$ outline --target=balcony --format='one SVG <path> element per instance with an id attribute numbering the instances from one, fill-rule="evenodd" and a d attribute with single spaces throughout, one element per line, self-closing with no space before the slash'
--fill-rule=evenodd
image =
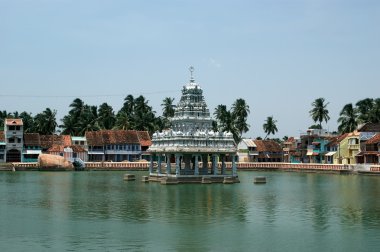
<path id="1" fill-rule="evenodd" d="M 250 151 L 249 150 L 248 155 L 253 156 L 258 156 L 259 154 L 259 152 L 257 151 Z"/>
<path id="2" fill-rule="evenodd" d="M 285 152 L 289 152 L 290 150 L 290 148 L 283 148 L 284 153 Z"/>
<path id="3" fill-rule="evenodd" d="M 359 150 L 360 148 L 360 144 L 348 144 L 348 149 L 351 150 Z"/>

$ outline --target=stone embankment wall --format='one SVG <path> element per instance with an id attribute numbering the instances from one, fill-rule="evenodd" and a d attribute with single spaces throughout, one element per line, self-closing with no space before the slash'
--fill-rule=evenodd
<path id="1" fill-rule="evenodd" d="M 262 170 L 295 171 L 313 171 L 345 173 L 367 173 L 380 174 L 380 165 L 354 165 L 332 164 L 305 164 L 283 163 L 262 163 L 240 162 L 237 165 L 238 170 Z M 139 170 L 148 171 L 150 162 L 85 162 L 86 170 Z M 38 170 L 38 163 L 12 163 L 16 170 Z M 233 163 L 227 162 L 226 167 L 227 169 L 231 169 Z M 165 168 L 166 164 L 162 163 L 162 168 Z M 218 164 L 219 169 L 221 168 L 222 164 Z M 156 168 L 157 164 L 155 161 L 154 165 Z M 174 163 L 171 167 L 175 167 Z M 211 164 L 209 164 L 209 168 L 211 168 Z"/>

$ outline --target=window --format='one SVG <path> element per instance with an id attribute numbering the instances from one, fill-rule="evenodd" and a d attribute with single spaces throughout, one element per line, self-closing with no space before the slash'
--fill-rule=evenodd
<path id="1" fill-rule="evenodd" d="M 19 143 L 21 143 L 21 138 L 18 138 L 17 141 Z"/>
<path id="2" fill-rule="evenodd" d="M 14 131 L 15 130 L 15 126 L 8 126 L 8 128 L 10 131 Z"/>
<path id="3" fill-rule="evenodd" d="M 20 131 L 18 130 L 20 130 L 20 126 L 16 126 L 16 128 L 15 126 L 16 130 Z"/>
<path id="4" fill-rule="evenodd" d="M 13 138 L 9 138 L 8 141 L 10 143 L 15 143 L 15 139 Z"/>

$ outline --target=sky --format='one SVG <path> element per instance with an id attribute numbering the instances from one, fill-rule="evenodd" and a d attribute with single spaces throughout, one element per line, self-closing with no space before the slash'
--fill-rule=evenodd
<path id="1" fill-rule="evenodd" d="M 87 104 L 100 106 L 105 101 L 118 111 L 127 95 L 144 95 L 158 115 L 162 114 L 161 102 L 166 97 L 175 97 L 175 103 L 179 101 L 182 86 L 189 82 L 189 67 L 194 65 L 196 82 L 203 88 L 205 98 L 211 113 L 219 103 L 231 106 L 236 99 L 244 98 L 250 107 L 248 122 L 251 126 L 245 137 L 264 137 L 263 124 L 268 116 L 273 116 L 277 122 L 278 132 L 274 137 L 297 136 L 314 123 L 310 117 L 311 103 L 320 96 L 327 100 L 331 119 L 322 126 L 332 131 L 336 130 L 339 113 L 346 103 L 355 103 L 361 99 L 380 97 L 380 0 L 210 0 L 31 0 L 0 0 L 0 110 L 39 113 L 48 107 L 57 110 L 57 120 L 61 119 L 68 112 L 70 103 L 78 96 Z"/>

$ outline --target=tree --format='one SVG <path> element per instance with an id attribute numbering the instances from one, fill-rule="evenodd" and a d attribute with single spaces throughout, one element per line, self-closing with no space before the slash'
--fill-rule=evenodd
<path id="1" fill-rule="evenodd" d="M 36 131 L 35 126 L 34 118 L 33 118 L 31 113 L 28 113 L 24 111 L 19 116 L 23 121 L 23 125 L 24 133 L 31 133 Z"/>
<path id="2" fill-rule="evenodd" d="M 98 123 L 101 129 L 105 129 L 107 130 L 111 129 L 115 126 L 116 118 L 112 107 L 106 103 L 102 103 L 104 104 L 101 104 L 98 110 Z"/>
<path id="3" fill-rule="evenodd" d="M 357 128 L 358 124 L 357 119 L 357 110 L 353 107 L 352 103 L 350 103 L 345 105 L 340 113 L 340 116 L 338 120 L 338 123 L 340 123 L 338 127 L 338 131 L 342 134 L 344 133 L 348 133 L 353 131 Z"/>
<path id="4" fill-rule="evenodd" d="M 369 121 L 373 123 L 379 123 L 380 121 L 380 98 L 376 98 L 378 99 L 373 100 L 373 106 L 369 113 Z"/>
<path id="5" fill-rule="evenodd" d="M 239 133 L 239 132 L 235 126 L 232 113 L 229 111 L 225 105 L 218 105 L 216 109 L 215 108 L 214 116 L 216 117 L 217 121 L 217 127 L 219 131 L 224 132 L 231 132 L 233 135 L 235 142 L 235 143 L 239 143 L 241 139 Z"/>
<path id="6" fill-rule="evenodd" d="M 227 110 L 227 106 L 222 104 L 217 106 L 214 112 L 214 116 L 216 117 L 217 121 L 217 125 L 213 125 L 213 128 L 218 128 L 219 131 L 232 132 L 235 142 L 237 143 L 241 142 L 242 134 L 249 130 L 249 124 L 247 124 L 247 117 L 250 112 L 249 107 L 246 103 L 245 100 L 240 98 L 235 101 L 232 106 L 231 110 Z"/>
<path id="7" fill-rule="evenodd" d="M 5 110 L 1 111 L 0 112 L 0 128 L 3 128 L 4 127 L 5 119 L 10 118 L 12 117 L 11 113 L 9 113 Z"/>
<path id="8" fill-rule="evenodd" d="M 247 119 L 250 112 L 249 106 L 244 99 L 240 98 L 233 103 L 232 108 L 232 115 L 236 129 L 239 131 L 240 137 L 249 130 L 249 124 L 247 124 Z"/>
<path id="9" fill-rule="evenodd" d="M 277 121 L 273 119 L 273 116 L 269 116 L 271 117 L 268 117 L 263 125 L 264 132 L 267 134 L 264 139 L 265 139 L 269 136 L 268 135 L 272 134 L 274 135 L 278 130 L 276 125 Z"/>
<path id="10" fill-rule="evenodd" d="M 162 120 L 163 124 L 163 127 L 168 128 L 171 126 L 169 119 L 170 118 L 174 117 L 175 109 L 175 105 L 173 104 L 174 100 L 174 98 L 168 97 L 166 97 L 161 105 L 163 110 L 163 116 Z"/>
<path id="11" fill-rule="evenodd" d="M 367 98 L 362 100 L 361 100 L 356 103 L 356 109 L 358 114 L 358 118 L 357 119 L 359 123 L 365 123 L 370 122 L 370 118 L 371 110 L 373 109 L 374 101 L 372 98 Z"/>
<path id="12" fill-rule="evenodd" d="M 163 101 L 161 105 L 163 109 L 163 117 L 167 118 L 171 118 L 174 117 L 175 109 L 175 105 L 173 103 L 175 99 L 176 98 L 166 97 Z"/>
<path id="13" fill-rule="evenodd" d="M 120 110 L 116 116 L 116 120 L 115 127 L 113 128 L 121 130 L 125 130 L 129 129 L 130 124 L 130 120 L 128 115 L 126 111 Z"/>
<path id="14" fill-rule="evenodd" d="M 36 115 L 34 119 L 37 132 L 43 135 L 49 135 L 54 133 L 56 128 L 58 125 L 56 121 L 56 115 L 57 111 L 55 110 L 51 110 L 50 108 L 46 108 L 43 112 Z"/>
<path id="15" fill-rule="evenodd" d="M 330 118 L 328 114 L 329 114 L 329 112 L 326 107 L 330 103 L 325 103 L 325 99 L 323 98 L 317 98 L 312 104 L 313 108 L 309 112 L 314 122 L 319 122 L 320 127 L 322 128 L 321 123 L 322 125 L 322 121 L 325 121 L 327 124 L 327 122 Z"/>

